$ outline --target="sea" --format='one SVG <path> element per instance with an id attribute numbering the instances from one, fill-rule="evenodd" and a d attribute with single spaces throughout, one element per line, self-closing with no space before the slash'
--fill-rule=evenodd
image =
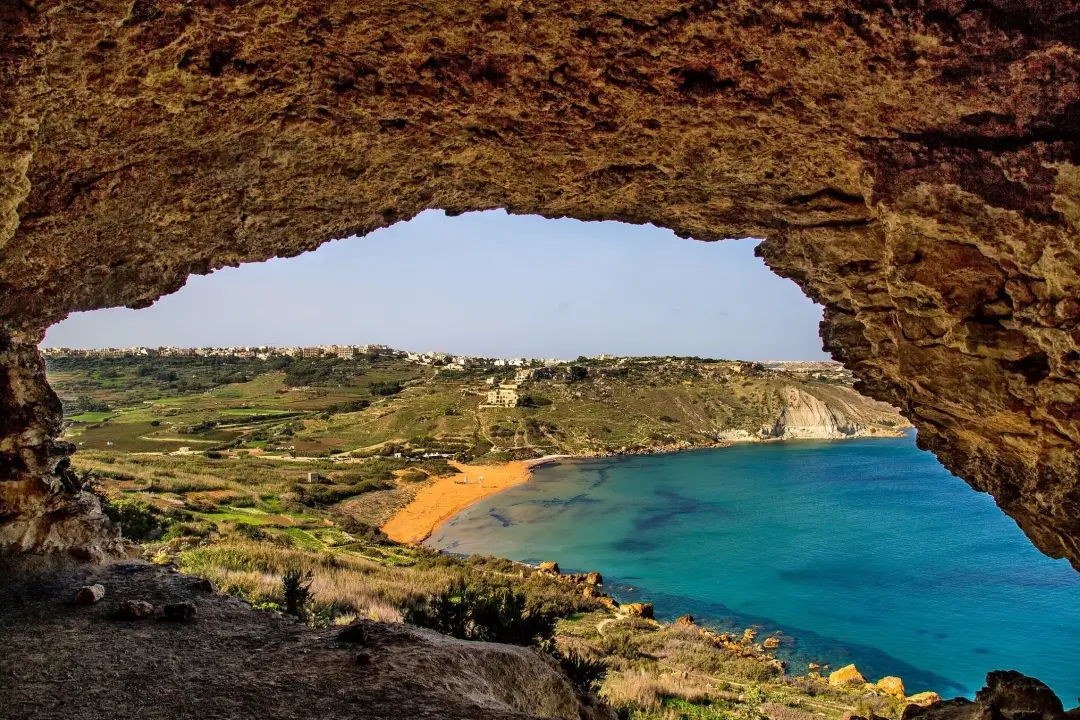
<path id="1" fill-rule="evenodd" d="M 1042 556 L 987 494 L 976 492 L 915 445 L 914 433 L 901 438 L 776 442 L 670 454 L 563 461 L 536 469 L 532 479 L 472 506 L 437 529 L 427 544 L 459 554 L 484 554 L 526 562 L 557 561 L 564 571 L 601 571 L 606 591 L 620 601 L 652 601 L 660 621 L 691 613 L 700 624 L 723 630 L 759 626 L 764 633 L 782 631 L 781 655 L 798 674 L 812 661 L 835 669 L 853 662 L 870 681 L 890 674 L 903 678 L 909 693 L 932 690 L 946 697 L 974 695 L 991 669 L 1014 669 L 1042 680 L 1070 707 L 1080 703 L 1080 576 L 1067 562 Z"/>

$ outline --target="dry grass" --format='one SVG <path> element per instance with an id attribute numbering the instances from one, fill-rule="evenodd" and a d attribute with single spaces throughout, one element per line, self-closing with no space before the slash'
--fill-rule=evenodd
<path id="1" fill-rule="evenodd" d="M 400 619 L 399 609 L 417 600 L 445 590 L 463 573 L 454 567 L 389 567 L 363 558 L 341 554 L 290 549 L 253 541 L 231 540 L 226 543 L 187 551 L 180 556 L 181 569 L 213 579 L 224 591 L 242 595 L 254 603 L 283 602 L 281 576 L 288 568 L 313 573 L 312 596 L 317 604 L 366 617 Z"/>
<path id="2" fill-rule="evenodd" d="M 615 708 L 640 708 L 650 710 L 659 709 L 665 698 L 676 698 L 693 703 L 700 703 L 709 699 L 712 689 L 709 683 L 699 678 L 681 673 L 659 673 L 642 670 L 629 670 L 621 672 L 613 672 L 608 674 L 601 691 L 601 696 Z"/>
<path id="3" fill-rule="evenodd" d="M 797 708 L 790 707 L 782 704 L 769 702 L 765 703 L 760 706 L 760 712 L 769 718 L 769 720 L 820 720 L 820 716 L 810 712 Z"/>

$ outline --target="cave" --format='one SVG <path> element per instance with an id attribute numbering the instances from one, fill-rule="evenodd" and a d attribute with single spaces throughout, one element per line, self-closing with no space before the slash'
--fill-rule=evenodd
<path id="1" fill-rule="evenodd" d="M 68 466 L 73 447 L 58 439 L 63 418 L 36 347 L 48 327 L 76 311 L 122 306 L 140 308 L 181 287 L 190 274 L 309 251 L 327 240 L 368 233 L 433 208 L 452 214 L 495 208 L 523 214 L 655 224 L 697 241 L 765 237 L 758 251 L 769 266 L 826 308 L 820 331 L 826 350 L 854 372 L 863 393 L 896 406 L 917 426 L 920 445 L 977 490 L 988 492 L 1043 553 L 1080 567 L 1080 69 L 1080 1 L 1070 0 L 790 0 L 773 4 L 736 0 L 433 2 L 102 0 L 16 0 L 0 13 L 0 539 L 0 553 L 99 560 L 122 552 L 121 542 Z"/>

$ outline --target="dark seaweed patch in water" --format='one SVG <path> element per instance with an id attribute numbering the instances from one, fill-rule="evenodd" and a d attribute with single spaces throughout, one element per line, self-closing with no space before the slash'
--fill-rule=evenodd
<path id="1" fill-rule="evenodd" d="M 974 649 L 974 653 L 981 655 L 990 655 L 991 651 L 986 648 L 978 647 Z"/>
<path id="2" fill-rule="evenodd" d="M 726 513 L 725 509 L 714 503 L 705 503 L 681 494 L 667 488 L 658 488 L 652 493 L 663 500 L 662 506 L 653 511 L 638 517 L 634 521 L 634 529 L 639 532 L 661 527 L 668 524 L 678 517 L 691 514 L 708 512 L 712 515 L 722 515 Z"/>
<path id="3" fill-rule="evenodd" d="M 636 552 L 638 553 L 657 549 L 659 543 L 639 536 L 627 536 L 610 544 L 612 548 L 621 552 Z"/>
<path id="4" fill-rule="evenodd" d="M 536 502 L 535 504 L 546 507 L 557 506 L 568 507 L 576 505 L 602 502 L 599 500 L 591 497 L 586 493 L 581 493 L 565 500 L 558 498 L 549 499 Z"/>
<path id="5" fill-rule="evenodd" d="M 515 524 L 505 516 L 493 511 L 488 513 L 490 517 L 494 519 L 499 522 L 502 527 L 509 527 Z"/>

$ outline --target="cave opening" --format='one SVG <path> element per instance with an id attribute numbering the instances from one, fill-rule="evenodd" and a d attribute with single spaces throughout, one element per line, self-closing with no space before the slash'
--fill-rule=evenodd
<path id="1" fill-rule="evenodd" d="M 411 385 L 426 374 L 481 388 L 482 374 L 455 367 L 456 357 L 530 357 L 592 364 L 596 358 L 657 355 L 705 360 L 825 360 L 815 328 L 822 309 L 752 256 L 758 240 L 696 243 L 655 227 L 518 217 L 493 211 L 448 217 L 432 211 L 367 236 L 329 243 L 306 255 L 231 268 L 189 280 L 188 286 L 142 310 L 113 309 L 73 317 L 49 330 L 43 347 L 70 423 L 63 438 L 80 448 L 72 462 L 79 476 L 89 471 L 104 477 L 111 492 L 178 504 L 196 514 L 189 531 L 212 532 L 198 523 L 231 523 L 264 541 L 284 532 L 277 524 L 293 515 L 235 483 L 188 478 L 189 465 L 258 462 L 266 451 L 290 461 L 334 462 L 388 442 L 420 443 L 458 438 L 452 427 L 481 398 L 437 408 L 406 433 L 355 432 L 353 416 L 383 402 L 373 394 L 341 392 L 340 384 L 370 389 L 371 383 Z M 913 635 L 909 645 L 869 653 L 864 645 L 817 631 L 806 644 L 820 652 L 855 656 L 865 671 L 897 676 L 943 691 L 971 695 L 987 668 L 984 655 L 995 653 L 976 625 L 956 624 L 969 638 L 940 643 L 940 659 L 922 652 L 922 667 L 901 658 L 923 642 L 934 613 L 951 614 L 947 604 L 912 611 L 914 598 L 897 589 L 894 598 L 910 613 L 905 626 L 887 629 L 892 636 Z M 509 452 L 501 459 L 560 452 L 565 448 L 534 444 L 568 427 L 562 417 L 526 423 L 500 418 L 478 424 L 479 433 Z M 203 568 L 225 587 L 255 598 L 272 598 L 275 588 L 247 571 L 210 565 Z M 971 557 L 971 567 L 1008 567 L 1016 559 L 1042 581 L 1069 585 L 1056 564 L 1020 551 L 1014 559 Z M 370 345 L 448 353 L 413 353 L 422 372 L 384 378 L 387 368 Z M 778 568 L 770 597 L 809 591 L 808 586 L 785 579 L 821 574 L 812 564 L 798 570 Z M 927 488 L 946 483 L 957 501 L 992 508 L 933 462 Z M 992 509 L 984 533 L 986 542 L 1014 547 L 1021 535 Z M 1068 659 L 1025 669 L 1068 693 Z M 110 354 L 78 363 L 56 357 L 57 348 L 112 347 Z M 158 540 L 164 529 L 130 515 L 121 518 L 140 540 Z M 831 613 L 803 618 L 809 629 L 788 618 L 778 625 L 793 634 L 830 626 Z M 902 562 L 943 578 L 950 572 L 916 552 Z M 983 588 L 982 603 L 1017 609 L 1023 602 Z M 385 620 L 401 619 L 394 606 L 373 601 L 367 611 Z M 106 400 L 123 382 L 147 385 L 112 405 Z M 271 345 L 303 358 L 289 363 L 260 357 Z M 597 427 L 582 426 L 601 443 L 614 420 L 604 417 Z M 873 272 L 873 262 L 844 265 L 845 273 Z M 356 345 L 367 364 L 362 373 L 342 369 L 358 358 Z M 203 348 L 201 359 L 177 361 L 190 347 Z M 665 431 L 688 420 L 664 414 Z M 528 399 L 548 403 L 547 391 L 533 389 Z M 681 499 L 678 511 L 693 514 L 694 502 Z M 1046 629 L 1036 622 L 1024 634 L 1033 638 Z M 891 546 L 920 545 L 898 535 Z M 972 644 L 961 663 L 956 644 Z M 851 567 L 837 573 L 850 578 L 863 571 Z M 168 467 L 149 470 L 157 454 Z M 849 608 L 870 606 L 875 599 L 866 597 Z M 644 543 L 646 534 L 638 532 L 630 545 Z M 1028 662 L 1016 651 L 1012 665 Z M 956 547 L 956 557 L 976 547 Z M 872 466 L 855 471 L 874 477 Z M 304 348 L 322 348 L 306 358 Z M 852 628 L 834 627 L 839 637 Z M 155 357 L 168 367 L 152 368 Z"/>

